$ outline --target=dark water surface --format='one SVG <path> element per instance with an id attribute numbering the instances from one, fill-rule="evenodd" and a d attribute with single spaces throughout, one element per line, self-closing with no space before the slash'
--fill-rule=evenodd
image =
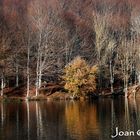
<path id="1" fill-rule="evenodd" d="M 118 98 L 114 99 L 101 99 L 90 102 L 91 101 L 49 101 L 27 102 L 23 102 L 19 103 L 9 102 L 8 103 L 0 102 L 0 140 L 110 140 L 113 133 L 115 133 L 115 129 L 117 126 L 120 130 L 124 131 L 126 130 L 135 132 L 140 129 L 140 99 L 134 100 L 135 99 L 127 100 L 123 99 L 125 98 Z M 131 140 L 140 140 L 140 136 L 134 135 L 136 136 L 122 137 L 118 137 L 114 139 Z"/>

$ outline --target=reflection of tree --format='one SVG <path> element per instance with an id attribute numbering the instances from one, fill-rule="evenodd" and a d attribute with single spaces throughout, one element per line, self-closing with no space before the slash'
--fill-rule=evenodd
<path id="1" fill-rule="evenodd" d="M 130 120 L 129 107 L 128 100 L 129 99 L 125 98 L 125 121 L 126 127 L 125 125 L 126 129 L 126 130 L 130 131 Z"/>
<path id="2" fill-rule="evenodd" d="M 65 109 L 65 116 L 66 120 L 67 130 L 74 139 L 77 138 L 81 140 L 86 140 L 90 132 L 95 135 L 98 135 L 99 133 L 98 129 L 99 131 L 97 120 L 97 113 L 96 106 L 89 106 L 87 107 L 88 104 L 84 102 L 85 103 L 81 102 L 77 103 L 78 102 L 69 102 Z"/>
<path id="3" fill-rule="evenodd" d="M 130 97 L 129 101 L 130 107 L 130 111 L 132 112 L 129 112 L 133 115 L 132 118 L 133 124 L 132 124 L 135 130 L 137 131 L 140 127 L 140 116 L 139 111 L 137 106 L 138 104 L 138 98 L 137 100 L 134 98 L 131 99 Z"/>
<path id="4" fill-rule="evenodd" d="M 42 115 L 40 107 L 38 102 L 36 102 L 36 112 L 37 126 L 37 135 L 38 139 L 41 139 L 39 140 L 43 139 L 43 128 Z"/>
<path id="5" fill-rule="evenodd" d="M 3 138 L 4 128 L 5 124 L 6 120 L 5 122 L 6 118 L 6 116 L 5 105 L 2 101 L 0 104 L 0 116 L 1 114 L 0 119 L 0 139 L 2 140 Z"/>
<path id="6" fill-rule="evenodd" d="M 137 126 L 139 130 L 140 127 L 140 113 L 138 112 L 140 112 L 139 108 L 138 104 L 139 106 L 139 100 L 140 102 L 139 97 L 136 101 L 136 99 L 134 99 L 135 105 L 134 105 L 136 113 Z"/>
<path id="7" fill-rule="evenodd" d="M 111 126 L 112 134 L 114 134 L 114 133 L 115 129 L 114 131 L 115 127 L 115 115 L 114 104 L 114 100 L 112 98 L 111 103 Z"/>
<path id="8" fill-rule="evenodd" d="M 132 112 L 133 111 L 134 125 L 136 129 L 136 131 L 140 128 L 138 127 L 139 125 L 138 121 L 139 122 L 138 116 L 137 105 L 136 98 L 134 98 L 132 102 L 133 104 L 132 103 L 133 107 L 132 105 L 133 108 Z"/>
<path id="9" fill-rule="evenodd" d="M 4 125 L 5 117 L 6 117 L 5 104 L 3 103 L 1 103 L 1 123 L 3 127 Z"/>
<path id="10" fill-rule="evenodd" d="M 28 100 L 26 104 L 27 106 L 27 134 L 28 140 L 30 140 L 30 109 L 29 102 Z"/>

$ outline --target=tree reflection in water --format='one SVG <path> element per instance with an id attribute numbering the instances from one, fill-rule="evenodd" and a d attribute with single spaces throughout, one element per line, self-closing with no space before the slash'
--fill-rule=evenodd
<path id="1" fill-rule="evenodd" d="M 119 130 L 130 130 L 135 131 L 140 129 L 140 99 L 126 99 L 122 98 L 112 99 L 104 99 L 94 100 L 93 102 L 85 101 L 59 101 L 23 102 L 0 102 L 0 140 L 60 140 L 71 140 L 75 139 L 82 140 L 102 140 L 104 139 L 111 140 L 111 134 L 115 131 L 115 127 L 119 127 Z M 132 140 L 128 136 L 127 138 L 123 138 L 123 140 L 128 139 Z M 139 137 L 135 136 L 134 139 L 139 139 Z"/>
<path id="2" fill-rule="evenodd" d="M 87 106 L 89 105 L 85 102 L 77 102 L 71 101 L 66 104 L 65 113 L 65 115 L 67 130 L 69 132 L 73 139 L 76 139 L 85 140 L 89 137 L 87 136 L 92 134 L 92 135 L 97 137 L 99 134 L 99 126 L 97 118 L 97 113 L 96 106 Z"/>
<path id="3" fill-rule="evenodd" d="M 37 126 L 37 137 L 39 140 L 43 140 L 43 132 L 44 132 L 42 118 L 42 114 L 40 106 L 41 105 L 37 102 L 35 103 L 36 107 L 36 120 L 37 124 L 36 122 Z"/>
<path id="4" fill-rule="evenodd" d="M 131 131 L 130 130 L 130 122 L 129 109 L 129 103 L 127 98 L 125 98 L 125 130 Z"/>
<path id="5" fill-rule="evenodd" d="M 30 110 L 29 101 L 26 101 L 27 109 L 26 108 L 27 112 L 27 135 L 28 139 L 26 140 L 30 140 Z"/>

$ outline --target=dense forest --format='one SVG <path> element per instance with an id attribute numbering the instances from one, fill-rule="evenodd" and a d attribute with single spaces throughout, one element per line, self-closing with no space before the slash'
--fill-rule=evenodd
<path id="1" fill-rule="evenodd" d="M 31 88 L 35 88 L 36 97 L 39 93 L 39 90 L 44 83 L 62 83 L 65 72 L 65 68 L 74 61 L 77 57 L 86 63 L 90 67 L 94 66 L 97 70 L 96 78 L 90 79 L 90 85 L 96 81 L 96 87 L 99 92 L 105 89 L 109 89 L 113 93 L 115 89 L 123 88 L 126 93 L 129 86 L 139 84 L 140 82 L 140 48 L 139 44 L 140 38 L 140 0 L 62 0 L 22 0 L 24 1 L 16 0 L 0 0 L 0 62 L 1 96 L 3 96 L 4 88 L 24 86 L 27 92 L 27 98 L 30 94 Z M 81 63 L 80 67 L 83 67 Z"/>

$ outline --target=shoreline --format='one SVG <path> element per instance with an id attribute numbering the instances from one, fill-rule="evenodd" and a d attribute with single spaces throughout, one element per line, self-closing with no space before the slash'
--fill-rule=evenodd
<path id="1" fill-rule="evenodd" d="M 6 88 L 5 87 L 3 96 L 4 97 L 0 96 L 0 101 L 14 100 L 17 101 L 34 101 L 51 100 L 88 100 L 92 99 L 92 100 L 100 98 L 114 98 L 118 96 L 124 96 L 125 98 L 125 93 L 123 92 L 123 88 L 119 87 L 114 88 L 114 93 L 111 93 L 110 89 L 103 89 L 99 91 L 97 89 L 95 93 L 91 93 L 87 95 L 83 95 L 72 98 L 71 94 L 66 92 L 63 87 L 64 86 L 56 85 L 58 86 L 54 85 L 52 86 L 50 86 L 40 89 L 39 94 L 36 98 L 35 93 L 35 88 L 33 87 L 31 87 L 30 92 L 30 94 L 28 98 L 26 96 L 26 88 L 23 86 L 21 86 L 17 88 Z M 128 91 L 127 98 L 140 97 L 140 86 L 138 85 L 133 85 L 128 88 Z M 135 95 L 134 93 L 135 90 Z"/>
<path id="2" fill-rule="evenodd" d="M 72 98 L 70 94 L 68 93 L 61 92 L 57 92 L 55 93 L 54 93 L 50 95 L 46 95 L 40 94 L 40 95 L 36 97 L 37 96 L 32 95 L 28 97 L 24 96 L 5 96 L 5 95 L 2 97 L 0 97 L 0 101 L 41 101 L 56 100 L 65 100 L 63 101 L 72 100 L 92 100 L 90 99 L 95 100 L 101 98 L 112 98 L 120 96 L 124 96 L 124 94 L 123 93 L 115 94 L 108 93 L 104 94 L 100 95 L 102 94 L 97 95 L 95 94 L 88 96 L 81 96 Z"/>

